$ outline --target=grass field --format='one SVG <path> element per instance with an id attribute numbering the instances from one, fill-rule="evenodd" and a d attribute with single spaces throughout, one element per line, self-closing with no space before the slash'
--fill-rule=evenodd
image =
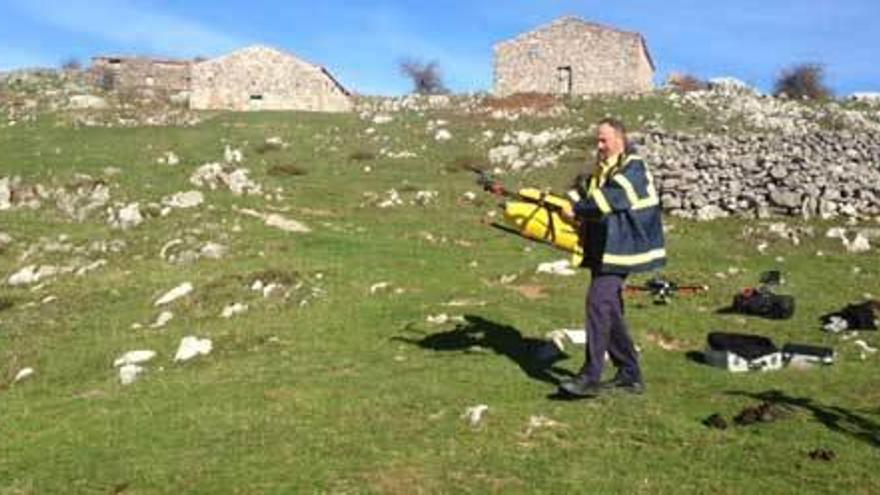
<path id="1" fill-rule="evenodd" d="M 61 275 L 40 288 L 0 286 L 0 493 L 754 493 L 877 493 L 880 489 L 880 355 L 861 356 L 857 346 L 821 331 L 818 316 L 880 291 L 880 264 L 876 251 L 854 256 L 823 233 L 836 223 L 810 223 L 817 233 L 796 245 L 766 233 L 766 225 L 738 219 L 702 224 L 668 218 L 669 278 L 709 285 L 710 292 L 657 307 L 645 296 L 630 296 L 626 313 L 641 351 L 648 389 L 644 397 L 616 394 L 589 401 L 553 401 L 554 380 L 578 369 L 584 357 L 576 347 L 554 372 L 537 369 L 529 350 L 550 330 L 582 326 L 586 273 L 567 278 L 534 273 L 538 264 L 565 256 L 492 229 L 482 222 L 495 203 L 491 198 L 463 199 L 465 191 L 479 191 L 460 163 L 484 159 L 487 145 L 476 139 L 484 129 L 534 129 L 567 123 L 582 128 L 607 111 L 630 117 L 657 112 L 654 101 L 580 109 L 579 119 L 508 123 L 454 115 L 403 114 L 379 127 L 351 116 L 280 113 L 214 116 L 196 128 L 70 129 L 49 117 L 30 125 L 0 129 L 0 176 L 19 175 L 27 182 L 56 187 L 74 182 L 78 173 L 107 180 L 114 202 L 158 202 L 168 194 L 193 189 L 188 176 L 201 164 L 221 160 L 225 143 L 242 150 L 253 179 L 281 199 L 205 190 L 205 205 L 149 218 L 131 231 L 112 230 L 102 210 L 80 224 L 66 219 L 50 202 L 37 209 L 0 212 L 0 229 L 15 239 L 0 251 L 0 275 L 6 277 L 25 265 L 106 259 L 108 264 L 84 276 Z M 695 362 L 688 354 L 703 349 L 707 331 L 749 331 L 772 337 L 778 345 L 791 341 L 835 346 L 840 358 L 834 366 L 736 376 Z M 756 284 L 761 271 L 780 268 L 798 305 L 795 317 L 782 323 L 717 313 L 739 288 Z M 729 418 L 766 398 L 783 405 L 788 413 L 776 422 L 716 431 L 700 423 L 713 412 Z M 161 247 L 176 237 L 193 247 L 211 241 L 229 247 L 224 259 L 173 265 L 159 257 Z M 556 167 L 506 176 L 508 183 L 563 186 L 579 167 L 577 153 Z M 132 385 L 121 386 L 112 360 L 133 349 L 157 350 L 144 375 Z M 148 328 L 160 310 L 152 305 L 159 295 L 187 280 L 196 287 L 192 294 L 169 305 L 176 317 L 162 329 Z M 214 352 L 183 364 L 171 361 L 180 339 L 188 334 L 213 339 Z M 239 212 L 243 208 L 279 213 L 310 225 L 312 233 L 287 233 Z M 248 288 L 256 280 L 284 283 L 291 296 L 266 298 Z M 428 119 L 446 118 L 453 140 L 439 144 L 426 129 Z M 111 239 L 125 241 L 122 252 L 97 253 L 76 248 Z M 383 197 L 397 189 L 406 205 L 379 209 L 368 193 Z M 460 416 L 477 403 L 490 407 L 476 428 Z M 377 156 L 382 146 L 417 152 L 416 158 L 392 159 Z M 249 304 L 249 312 L 227 320 L 219 313 L 233 301 Z M 410 204 L 420 190 L 438 191 L 438 199 L 423 206 Z M 665 120 L 672 128 L 693 126 L 698 119 L 674 114 Z M 156 159 L 170 149 L 182 158 L 180 166 L 159 165 Z M 831 448 L 837 456 L 830 462 L 811 460 L 809 451 Z M 13 377 L 23 367 L 34 367 L 34 377 L 12 384 Z M 282 150 L 263 145 L 273 135 L 290 144 Z M 53 240 L 73 247 L 73 252 L 45 249 Z M 426 317 L 446 313 L 452 320 L 430 324 Z M 532 416 L 551 420 L 530 428 Z M 44 246 L 21 261 L 31 245 Z M 860 336 L 877 347 L 875 333 Z"/>

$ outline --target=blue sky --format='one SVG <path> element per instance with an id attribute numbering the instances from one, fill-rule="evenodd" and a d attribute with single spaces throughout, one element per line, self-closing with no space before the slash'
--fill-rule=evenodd
<path id="1" fill-rule="evenodd" d="M 406 56 L 438 61 L 448 86 L 456 92 L 492 89 L 492 45 L 564 15 L 576 15 L 584 19 L 643 33 L 658 67 L 658 83 L 671 71 L 687 72 L 703 78 L 730 75 L 767 90 L 782 69 L 795 63 L 812 62 L 825 64 L 828 84 L 840 95 L 863 90 L 880 91 L 880 70 L 877 35 L 880 25 L 880 0 L 662 0 L 573 1 L 567 0 L 392 0 L 234 1 L 212 0 L 0 0 L 0 70 L 28 66 L 55 66 L 72 56 L 84 62 L 96 54 L 143 54 L 180 57 L 215 56 L 248 44 L 261 43 L 281 48 L 328 68 L 344 84 L 355 91 L 370 94 L 403 94 L 410 88 L 397 69 L 398 60 Z"/>

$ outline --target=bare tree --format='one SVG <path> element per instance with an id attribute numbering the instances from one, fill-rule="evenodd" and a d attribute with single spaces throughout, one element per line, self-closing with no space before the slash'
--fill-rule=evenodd
<path id="1" fill-rule="evenodd" d="M 399 62 L 400 72 L 413 82 L 413 92 L 417 94 L 429 95 L 434 94 L 445 94 L 449 92 L 443 83 L 442 76 L 438 63 L 436 61 L 426 62 L 411 58 L 405 58 Z"/>
<path id="2" fill-rule="evenodd" d="M 66 71 L 78 71 L 82 69 L 82 64 L 77 58 L 73 57 L 68 57 L 62 61 L 61 68 Z"/>
<path id="3" fill-rule="evenodd" d="M 777 97 L 783 94 L 790 98 L 803 99 L 822 99 L 830 97 L 832 92 L 826 85 L 824 81 L 824 69 L 822 65 L 818 64 L 801 64 L 788 69 L 784 71 L 776 82 L 774 93 Z"/>

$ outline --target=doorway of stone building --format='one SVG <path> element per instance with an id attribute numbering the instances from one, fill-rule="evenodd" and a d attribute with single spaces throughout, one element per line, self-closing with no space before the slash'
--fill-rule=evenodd
<path id="1" fill-rule="evenodd" d="M 264 102 L 263 94 L 259 93 L 251 93 L 249 99 L 249 109 L 255 111 L 260 111 L 263 107 L 263 100 Z"/>
<path id="2" fill-rule="evenodd" d="M 557 93 L 562 95 L 569 96 L 572 94 L 573 86 L 573 78 L 571 66 L 561 66 L 557 68 Z"/>

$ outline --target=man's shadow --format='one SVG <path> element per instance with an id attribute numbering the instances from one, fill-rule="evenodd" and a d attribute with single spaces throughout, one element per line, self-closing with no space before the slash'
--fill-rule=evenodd
<path id="1" fill-rule="evenodd" d="M 515 362 L 530 378 L 555 385 L 559 384 L 561 376 L 569 377 L 573 375 L 570 371 L 554 366 L 556 362 L 566 359 L 568 356 L 557 348 L 554 343 L 545 340 L 523 336 L 519 330 L 511 326 L 497 323 L 475 315 L 465 315 L 465 322 L 459 324 L 453 329 L 432 334 L 419 338 L 413 338 L 405 336 L 396 336 L 393 340 L 416 345 L 422 348 L 437 351 L 466 351 L 474 347 L 486 348 Z"/>
<path id="2" fill-rule="evenodd" d="M 816 402 L 812 399 L 804 397 L 793 397 L 779 390 L 770 390 L 765 392 L 753 393 L 741 391 L 728 391 L 728 395 L 743 396 L 770 403 L 801 409 L 812 413 L 813 417 L 831 430 L 840 433 L 845 434 L 880 449 L 880 423 L 847 409 L 836 406 L 827 406 Z"/>

